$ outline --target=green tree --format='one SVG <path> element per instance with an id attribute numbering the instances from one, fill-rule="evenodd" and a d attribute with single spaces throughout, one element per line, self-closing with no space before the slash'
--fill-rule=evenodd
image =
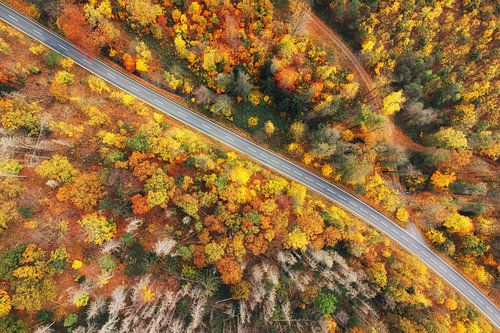
<path id="1" fill-rule="evenodd" d="M 329 291 L 323 291 L 319 293 L 318 294 L 314 301 L 314 305 L 316 310 L 320 315 L 325 316 L 330 314 L 334 312 L 338 303 L 338 300 L 336 296 L 333 292 Z"/>
<path id="2" fill-rule="evenodd" d="M 462 250 L 464 253 L 471 254 L 476 257 L 484 255 L 489 249 L 489 246 L 484 243 L 481 239 L 474 235 L 468 235 L 464 238 L 462 246 Z"/>
<path id="3" fill-rule="evenodd" d="M 156 206 L 165 207 L 173 194 L 174 184 L 174 179 L 166 174 L 161 168 L 158 168 L 152 177 L 147 180 L 144 187 L 147 192 L 148 196 L 148 203 L 152 206 Z"/>
<path id="4" fill-rule="evenodd" d="M 0 332 L 5 333 L 29 333 L 30 331 L 29 325 L 17 316 L 13 314 L 9 314 L 9 315 L 2 317 L 0 317 Z"/>

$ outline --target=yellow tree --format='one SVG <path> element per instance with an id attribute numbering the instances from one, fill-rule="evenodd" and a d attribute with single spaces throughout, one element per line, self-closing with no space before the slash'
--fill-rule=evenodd
<path id="1" fill-rule="evenodd" d="M 12 307 L 11 299 L 8 293 L 4 290 L 0 290 L 0 318 L 8 314 L 10 311 Z"/>
<path id="2" fill-rule="evenodd" d="M 264 130 L 267 136 L 270 137 L 274 134 L 275 130 L 275 127 L 273 123 L 269 120 L 265 122 L 264 126 Z"/>
<path id="3" fill-rule="evenodd" d="M 114 222 L 106 218 L 105 216 L 99 215 L 97 213 L 93 213 L 84 216 L 77 222 L 84 228 L 86 236 L 85 241 L 89 243 L 93 243 L 99 245 L 112 238 L 116 233 L 116 226 Z"/>
<path id="4" fill-rule="evenodd" d="M 244 167 L 240 165 L 232 169 L 230 177 L 233 182 L 243 185 L 247 184 L 249 180 L 251 175 L 249 171 Z"/>
<path id="5" fill-rule="evenodd" d="M 304 138 L 304 137 L 306 133 L 306 126 L 303 122 L 299 121 L 295 121 L 290 127 L 290 133 L 292 137 L 295 141 L 299 141 Z"/>
<path id="6" fill-rule="evenodd" d="M 401 109 L 401 105 L 406 101 L 406 99 L 403 94 L 403 90 L 399 90 L 401 91 L 394 92 L 386 96 L 383 100 L 383 102 L 382 113 L 389 116 L 393 115 Z"/>
<path id="7" fill-rule="evenodd" d="M 163 15 L 163 10 L 161 6 L 157 4 L 153 4 L 150 0 L 130 0 L 125 2 L 124 2 L 127 10 L 130 14 L 130 18 L 136 21 L 142 25 L 146 25 L 151 24 L 155 22 L 157 17 Z"/>
<path id="8" fill-rule="evenodd" d="M 305 251 L 309 242 L 307 238 L 307 235 L 298 228 L 295 228 L 295 229 L 286 235 L 284 244 L 286 248 L 293 249 L 298 249 L 302 251 Z"/>
<path id="9" fill-rule="evenodd" d="M 31 103 L 20 97 L 18 97 L 11 99 L 0 99 L 0 122 L 5 129 L 9 131 L 14 131 L 20 129 L 24 129 L 31 135 L 38 134 L 40 129 L 40 121 L 38 116 L 42 109 L 36 102 L 31 102 Z"/>
<path id="10" fill-rule="evenodd" d="M 61 183 L 69 183 L 78 172 L 71 164 L 65 156 L 58 155 L 54 155 L 51 159 L 43 161 L 39 166 L 35 168 L 35 172 L 42 177 L 52 179 L 57 181 Z"/>
<path id="11" fill-rule="evenodd" d="M 447 217 L 443 224 L 446 228 L 448 228 L 451 233 L 455 233 L 464 234 L 470 233 L 473 229 L 473 227 L 474 227 L 470 218 L 466 216 L 464 216 L 456 212 L 454 212 Z"/>
<path id="12" fill-rule="evenodd" d="M 447 174 L 443 173 L 439 170 L 436 170 L 431 177 L 431 182 L 432 180 L 433 185 L 439 188 L 446 188 L 457 179 L 454 172 Z"/>
<path id="13" fill-rule="evenodd" d="M 300 211 L 301 210 L 304 204 L 306 196 L 307 190 L 304 186 L 294 182 L 292 182 L 288 190 L 288 194 L 291 198 L 294 204 L 295 210 Z"/>

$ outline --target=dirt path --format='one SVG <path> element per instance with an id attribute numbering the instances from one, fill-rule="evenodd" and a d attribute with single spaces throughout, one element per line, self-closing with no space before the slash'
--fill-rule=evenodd
<path id="1" fill-rule="evenodd" d="M 365 92 L 370 103 L 374 109 L 379 110 L 382 106 L 382 95 L 376 84 L 369 73 L 367 72 L 362 63 L 358 60 L 358 56 L 351 50 L 341 38 L 318 17 L 313 13 L 307 13 L 307 23 L 305 24 L 306 32 L 311 36 L 327 46 L 332 47 L 329 42 L 333 43 L 335 48 L 341 52 L 338 56 L 343 59 L 343 64 L 347 64 L 361 85 L 361 89 Z M 389 141 L 411 150 L 420 151 L 428 151 L 430 147 L 426 147 L 412 141 L 399 127 L 394 124 L 392 118 L 387 124 L 388 129 L 386 137 Z"/>

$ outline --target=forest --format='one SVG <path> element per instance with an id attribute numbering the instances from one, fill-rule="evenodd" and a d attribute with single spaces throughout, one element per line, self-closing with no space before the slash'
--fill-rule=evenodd
<path id="1" fill-rule="evenodd" d="M 0 63 L 8 80 L 4 81 L 1 114 L 2 135 L 0 143 L 2 183 L 0 273 L 0 327 L 2 332 L 67 332 L 124 331 L 140 327 L 149 332 L 177 332 L 196 331 L 202 327 L 214 332 L 231 332 L 243 327 L 249 330 L 357 332 L 423 331 L 492 332 L 492 326 L 470 305 L 415 258 L 382 235 L 339 208 L 309 192 L 303 186 L 286 180 L 156 112 L 131 96 L 116 89 L 57 54 L 2 23 L 0 29 L 3 56 Z"/>
<path id="2" fill-rule="evenodd" d="M 0 33 L 0 126 L 0 189 L 5 199 L 0 208 L 0 281 L 0 327 L 8 332 L 90 331 L 100 329 L 128 331 L 133 326 L 152 331 L 234 331 L 243 327 L 249 331 L 446 332 L 492 332 L 490 324 L 431 271 L 384 236 L 331 203 L 169 119 L 4 24 Z M 53 0 L 5 1 L 88 51 L 169 94 L 187 106 L 313 170 L 381 209 L 403 227 L 414 224 L 428 242 L 497 303 L 500 282 L 497 166 L 498 150 L 498 64 L 494 38 L 498 33 L 495 3 L 487 1 L 437 1 L 430 2 L 366 1 L 254 1 Z M 376 84 L 368 88 L 350 64 L 315 34 L 309 18 L 316 11 L 357 53 Z"/>

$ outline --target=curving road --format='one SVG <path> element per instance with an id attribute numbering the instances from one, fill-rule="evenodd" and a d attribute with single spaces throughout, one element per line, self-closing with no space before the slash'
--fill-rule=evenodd
<path id="1" fill-rule="evenodd" d="M 425 245 L 376 210 L 365 203 L 334 185 L 297 165 L 209 120 L 170 100 L 149 88 L 98 60 L 90 57 L 68 42 L 37 23 L 31 20 L 0 2 L 0 19 L 61 54 L 72 59 L 78 64 L 84 68 L 130 94 L 142 100 L 151 106 L 201 132 L 260 162 L 260 163 L 317 192 L 340 205 L 353 214 L 387 235 L 408 251 L 416 256 L 462 294 L 500 329 L 500 311 L 489 299 Z"/>

